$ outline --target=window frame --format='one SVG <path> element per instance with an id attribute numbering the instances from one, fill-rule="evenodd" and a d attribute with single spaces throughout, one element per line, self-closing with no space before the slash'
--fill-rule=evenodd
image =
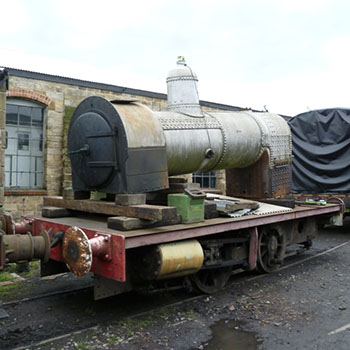
<path id="1" fill-rule="evenodd" d="M 30 163 L 34 157 L 37 163 L 37 158 L 41 158 L 42 166 L 40 171 L 31 170 L 31 164 L 28 171 L 29 177 L 29 186 L 19 186 L 18 174 L 21 172 L 16 169 L 16 184 L 11 186 L 6 186 L 6 179 L 5 182 L 5 191 L 41 191 L 45 190 L 45 175 L 46 171 L 45 166 L 46 155 L 45 142 L 47 109 L 46 105 L 37 101 L 23 98 L 21 97 L 8 97 L 6 101 L 6 118 L 5 123 L 6 139 L 5 158 L 8 147 L 8 125 L 17 127 L 18 134 L 26 134 L 25 128 L 30 135 L 32 132 L 32 128 L 39 130 L 38 125 L 33 124 L 33 115 L 31 112 L 30 125 L 20 124 L 20 113 L 18 108 L 17 117 L 17 124 L 7 123 L 7 106 L 12 105 L 18 107 L 40 108 L 42 116 L 41 129 L 41 138 L 39 141 L 38 149 L 41 153 L 40 157 L 32 154 L 32 150 L 29 148 L 30 156 L 29 154 Z M 37 182 L 41 183 L 41 186 L 31 186 L 31 176 L 36 173 L 42 178 Z M 16 157 L 19 157 L 18 152 L 21 152 L 18 146 L 19 138 L 17 138 Z M 4 171 L 6 176 L 11 176 L 11 171 L 5 167 Z M 29 144 L 33 139 L 29 138 Z"/>
<path id="2" fill-rule="evenodd" d="M 206 189 L 210 189 L 217 190 L 218 188 L 218 171 L 216 170 L 212 171 L 206 172 L 197 172 L 192 174 L 192 182 L 195 183 L 199 183 L 201 188 Z M 204 184 L 205 179 L 208 179 L 209 186 L 207 187 L 203 186 Z M 212 180 L 214 180 L 215 178 L 215 187 L 211 185 Z M 200 181 L 195 181 L 198 180 Z"/>

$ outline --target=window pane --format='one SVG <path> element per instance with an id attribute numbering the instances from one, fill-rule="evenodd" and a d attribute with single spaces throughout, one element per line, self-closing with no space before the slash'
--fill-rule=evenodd
<path id="1" fill-rule="evenodd" d="M 203 187 L 205 188 L 209 188 L 209 178 L 207 177 L 203 177 Z"/>
<path id="2" fill-rule="evenodd" d="M 28 151 L 29 149 L 29 134 L 19 133 L 18 136 L 18 150 Z"/>
<path id="3" fill-rule="evenodd" d="M 31 112 L 32 108 L 30 107 L 26 107 L 20 106 L 19 109 L 19 124 L 22 125 L 30 125 L 31 123 Z"/>
<path id="4" fill-rule="evenodd" d="M 29 172 L 30 170 L 30 157 L 25 155 L 26 156 L 18 156 L 17 159 L 18 160 L 17 169 L 18 172 Z"/>
<path id="5" fill-rule="evenodd" d="M 7 130 L 6 132 L 7 134 L 7 142 L 6 155 L 9 154 L 16 154 L 17 150 L 17 142 L 18 144 L 17 137 L 17 127 L 12 125 L 8 125 L 6 126 Z"/>
<path id="6" fill-rule="evenodd" d="M 42 126 L 43 124 L 43 113 L 41 108 L 32 108 L 32 125 L 35 126 Z"/>
<path id="7" fill-rule="evenodd" d="M 5 186 L 8 187 L 12 185 L 12 180 L 11 175 L 13 172 L 13 157 L 10 155 L 6 155 L 5 158 Z"/>
<path id="8" fill-rule="evenodd" d="M 21 186 L 22 187 L 27 187 L 28 189 L 30 182 L 29 182 L 30 180 L 30 176 L 29 172 L 25 172 L 27 173 L 18 173 L 18 182 Z"/>
<path id="9" fill-rule="evenodd" d="M 203 173 L 197 172 L 199 173 L 194 173 L 192 177 L 192 181 L 195 183 L 199 183 L 201 188 L 217 188 L 217 173 L 216 171 L 212 171 L 210 172 Z"/>
<path id="10" fill-rule="evenodd" d="M 6 105 L 6 123 L 9 124 L 13 124 L 17 125 L 18 123 L 18 106 L 10 105 Z"/>

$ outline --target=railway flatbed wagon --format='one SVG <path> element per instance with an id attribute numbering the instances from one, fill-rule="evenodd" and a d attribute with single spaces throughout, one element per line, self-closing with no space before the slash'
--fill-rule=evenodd
<path id="1" fill-rule="evenodd" d="M 42 264 L 42 274 L 47 275 L 67 271 L 67 267 L 78 276 L 82 276 L 90 272 L 94 273 L 95 298 L 98 299 L 155 283 L 186 277 L 196 289 L 208 293 L 215 292 L 224 286 L 233 269 L 257 270 L 263 272 L 272 272 L 278 269 L 288 255 L 308 249 L 317 233 L 317 220 L 327 218 L 336 222 L 341 214 L 342 207 L 333 203 L 320 207 L 309 205 L 297 205 L 294 209 L 261 203 L 260 208 L 255 213 L 234 218 L 224 217 L 212 218 L 202 222 L 170 225 L 124 231 L 108 228 L 108 223 L 113 223 L 113 217 L 108 219 L 105 215 L 77 212 L 72 216 L 58 218 L 36 217 L 32 223 L 32 235 L 41 237 L 45 231 L 50 236 L 51 246 L 49 254 L 50 260 Z M 59 209 L 50 207 L 51 215 Z"/>
<path id="2" fill-rule="evenodd" d="M 45 197 L 42 216 L 15 224 L 7 214 L 0 215 L 0 270 L 7 263 L 41 258 L 43 276 L 69 270 L 79 276 L 92 272 L 95 277 L 95 298 L 102 298 L 147 285 L 180 279 L 190 283 L 202 292 L 213 293 L 224 286 L 233 268 L 271 272 L 279 268 L 287 256 L 309 248 L 317 232 L 317 219 L 332 217 L 332 223 L 337 223 L 344 211 L 340 202 L 319 207 L 300 203 L 284 206 L 290 193 L 292 152 L 291 129 L 282 117 L 273 113 L 248 110 L 202 111 L 198 95 L 197 77 L 181 57 L 176 67 L 169 72 L 167 79 L 168 95 L 168 110 L 154 111 L 134 100 L 108 100 L 100 96 L 91 96 L 82 101 L 75 110 L 69 124 L 67 149 L 72 171 L 72 188 L 63 197 Z M 226 169 L 226 198 L 219 198 L 217 202 L 185 181 L 185 174 Z"/>

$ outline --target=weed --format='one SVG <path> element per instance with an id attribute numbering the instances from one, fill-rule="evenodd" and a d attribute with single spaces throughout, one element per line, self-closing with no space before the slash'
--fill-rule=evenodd
<path id="1" fill-rule="evenodd" d="M 29 267 L 30 267 L 29 271 L 24 273 L 24 274 L 26 277 L 31 278 L 40 276 L 40 268 L 41 264 L 39 260 L 35 260 L 37 261 L 33 261 L 29 262 Z"/>
<path id="2" fill-rule="evenodd" d="M 89 347 L 82 342 L 79 342 L 75 344 L 75 350 L 89 350 Z"/>
<path id="3" fill-rule="evenodd" d="M 16 263 L 13 263 L 6 265 L 5 270 L 6 272 L 11 273 L 16 273 L 25 278 L 31 278 L 40 276 L 40 261 L 38 260 L 34 260 L 36 261 L 30 261 L 29 264 L 29 270 L 27 271 L 23 271 L 19 272 L 18 269 L 18 267 Z"/>
<path id="4" fill-rule="evenodd" d="M 16 272 L 16 268 L 17 264 L 13 263 L 11 263 L 5 266 L 5 268 L 6 272 L 10 273 L 14 273 Z"/>
<path id="5" fill-rule="evenodd" d="M 0 275 L 0 282 L 10 281 L 14 279 L 14 277 L 8 272 L 1 272 Z"/>
<path id="6" fill-rule="evenodd" d="M 116 335 L 113 335 L 107 338 L 107 342 L 111 344 L 117 344 L 123 341 L 123 340 L 120 336 Z"/>
<path id="7" fill-rule="evenodd" d="M 186 317 L 191 320 L 195 318 L 195 314 L 194 310 L 191 309 L 187 311 L 186 310 L 185 315 Z"/>
<path id="8" fill-rule="evenodd" d="M 7 285 L 4 286 L 0 286 L 0 299 L 11 296 L 13 293 L 13 291 L 19 288 L 20 288 L 21 284 L 19 283 L 15 283 Z"/>

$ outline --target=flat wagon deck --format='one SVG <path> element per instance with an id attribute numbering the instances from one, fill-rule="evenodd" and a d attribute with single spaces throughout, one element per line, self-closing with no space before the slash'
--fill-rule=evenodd
<path id="1" fill-rule="evenodd" d="M 280 266 L 286 256 L 286 247 L 294 243 L 302 243 L 306 249 L 317 232 L 316 219 L 341 215 L 341 205 L 329 204 L 325 206 L 298 205 L 293 209 L 286 208 L 283 212 L 274 212 L 257 215 L 252 214 L 234 218 L 222 217 L 211 219 L 196 223 L 171 225 L 127 231 L 119 231 L 107 227 L 107 216 L 79 212 L 75 212 L 74 216 L 58 218 L 36 217 L 33 222 L 33 236 L 38 235 L 43 231 L 49 232 L 52 241 L 57 241 L 50 250 L 49 268 L 45 270 L 47 274 L 57 273 L 56 263 L 66 263 L 70 270 L 78 275 L 83 275 L 91 270 L 95 275 L 95 280 L 98 285 L 103 284 L 104 293 L 97 293 L 97 298 L 119 293 L 132 288 L 133 273 L 129 271 L 136 270 L 148 280 L 153 273 L 157 279 L 177 277 L 193 269 L 196 277 L 203 269 L 212 276 L 220 271 L 230 271 L 234 266 L 251 270 L 258 266 L 264 272 L 274 271 Z M 184 262 L 195 258 L 197 254 L 202 256 L 201 268 L 196 270 L 195 263 L 186 267 Z M 169 273 L 161 273 L 162 266 L 173 265 L 176 261 L 177 267 L 168 267 Z M 212 292 L 206 285 L 200 285 L 202 290 Z M 106 292 L 105 285 L 112 285 L 111 292 Z M 64 232 L 64 240 L 60 242 L 59 235 Z M 199 246 L 200 253 L 196 254 L 196 245 Z M 195 244 L 189 248 L 188 243 Z M 215 285 L 223 283 L 214 281 Z M 174 249 L 169 254 L 168 249 Z"/>
<path id="2" fill-rule="evenodd" d="M 339 213 L 341 209 L 337 204 L 328 204 L 323 207 L 319 207 L 304 204 L 306 205 L 299 205 L 287 212 L 266 214 L 257 216 L 253 214 L 243 216 L 235 218 L 222 217 L 211 219 L 196 223 L 171 225 L 145 229 L 132 230 L 126 232 L 108 228 L 105 216 L 82 213 L 76 216 L 60 218 L 47 218 L 39 217 L 35 219 L 34 231 L 39 232 L 44 229 L 55 228 L 60 228 L 73 226 L 77 226 L 90 231 L 101 232 L 120 237 L 124 242 L 125 249 L 127 249 L 168 242 L 199 237 L 231 231 L 255 227 L 297 219 L 322 215 L 333 215 Z"/>

